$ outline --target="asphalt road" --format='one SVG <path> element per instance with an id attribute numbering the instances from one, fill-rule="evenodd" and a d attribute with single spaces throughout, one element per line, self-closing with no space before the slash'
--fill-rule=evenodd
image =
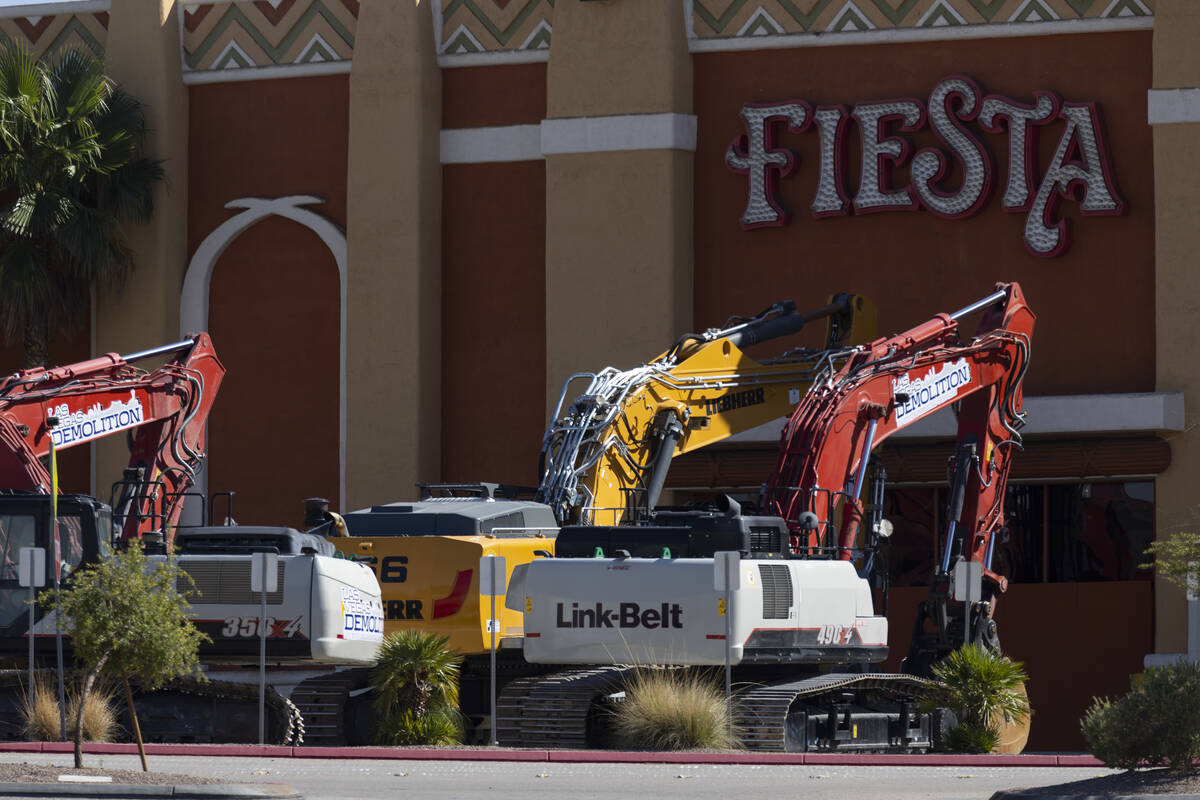
<path id="1" fill-rule="evenodd" d="M 1100 768 L 962 767 L 840 767 L 773 765 L 570 764 L 537 762 L 338 760 L 299 758 L 229 758 L 186 756 L 149 756 L 150 770 L 224 778 L 236 782 L 279 782 L 296 787 L 307 800 L 373 800 L 398 796 L 434 800 L 561 800 L 615 800 L 619 798 L 723 800 L 734 797 L 803 797 L 807 800 L 987 800 L 996 790 L 1061 783 L 1109 773 Z M 0 761 L 72 765 L 70 754 L 0 753 Z M 85 766 L 140 769 L 136 756 L 86 755 Z"/>

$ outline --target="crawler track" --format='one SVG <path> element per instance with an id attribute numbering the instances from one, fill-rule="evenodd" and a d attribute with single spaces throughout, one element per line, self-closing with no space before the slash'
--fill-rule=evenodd
<path id="1" fill-rule="evenodd" d="M 599 697 L 622 689 L 624 675 L 631 670 L 625 666 L 568 670 L 547 675 L 524 677 L 509 683 L 500 694 L 497 703 L 497 738 L 501 745 L 516 747 L 534 747 L 567 749 L 588 747 L 588 728 L 593 706 Z"/>
<path id="2" fill-rule="evenodd" d="M 548 675 L 526 677 L 513 681 L 501 692 L 497 702 L 497 738 L 502 746 L 565 749 L 597 747 L 595 711 L 600 698 L 623 689 L 631 667 L 609 667 L 566 670 Z M 797 703 L 812 709 L 821 708 L 845 692 L 888 698 L 891 703 L 919 698 L 930 682 L 909 675 L 828 673 L 797 680 L 756 685 L 739 691 L 735 699 L 734 726 L 743 745 L 750 751 L 785 752 L 806 748 L 805 735 L 792 718 Z M 794 729 L 789 734 L 789 721 Z"/>
<path id="3" fill-rule="evenodd" d="M 303 744 L 317 746 L 335 746 L 348 744 L 345 713 L 350 692 L 366 685 L 366 671 L 359 669 L 347 669 L 301 681 L 291 693 L 290 698 L 302 717 L 301 733 Z"/>
<path id="4" fill-rule="evenodd" d="M 819 705 L 827 701 L 827 696 L 842 692 L 880 692 L 896 700 L 918 698 L 929 685 L 927 680 L 903 674 L 861 674 L 829 673 L 799 680 L 749 687 L 736 695 L 733 721 L 742 743 L 748 750 L 775 752 L 796 750 L 796 743 L 789 741 L 788 729 L 789 715 L 798 700 L 806 704 Z"/>

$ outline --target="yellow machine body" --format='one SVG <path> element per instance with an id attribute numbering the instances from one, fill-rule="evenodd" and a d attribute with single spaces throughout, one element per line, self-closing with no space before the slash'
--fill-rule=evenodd
<path id="1" fill-rule="evenodd" d="M 497 587 L 496 617 L 499 621 L 495 644 L 502 649 L 505 639 L 519 640 L 523 634 L 522 614 L 504 608 L 504 589 L 514 567 L 553 553 L 556 529 L 546 507 L 535 503 L 474 498 L 443 498 L 380 507 L 348 514 L 343 518 L 350 535 L 328 539 L 342 555 L 366 562 L 374 571 L 382 589 L 386 634 L 404 630 L 421 630 L 449 636 L 449 646 L 463 654 L 487 653 L 491 645 L 491 596 L 480 594 L 480 559 L 487 556 L 504 557 L 506 567 L 503 584 Z M 462 535 L 440 534 L 426 524 L 438 525 L 435 515 L 447 515 L 457 521 L 460 529 L 474 528 L 482 532 Z"/>

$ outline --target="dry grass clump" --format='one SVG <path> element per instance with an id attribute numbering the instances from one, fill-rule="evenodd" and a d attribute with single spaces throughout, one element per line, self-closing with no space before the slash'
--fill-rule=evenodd
<path id="1" fill-rule="evenodd" d="M 738 741 L 731 731 L 723 688 L 708 674 L 697 670 L 641 668 L 635 671 L 626 683 L 626 699 L 614 707 L 613 730 L 617 745 L 627 749 L 666 751 L 697 749 L 729 749 L 738 747 Z"/>
<path id="2" fill-rule="evenodd" d="M 60 717 L 56 688 L 48 680 L 35 680 L 32 690 L 23 696 L 21 713 L 25 738 L 30 741 L 57 741 L 61 738 Z M 85 741 L 102 742 L 113 741 L 119 728 L 117 720 L 115 692 L 110 687 L 98 685 L 90 692 L 85 704 L 82 723 Z M 74 738 L 74 727 L 79 705 L 79 692 L 77 688 L 67 692 L 67 739 Z"/>

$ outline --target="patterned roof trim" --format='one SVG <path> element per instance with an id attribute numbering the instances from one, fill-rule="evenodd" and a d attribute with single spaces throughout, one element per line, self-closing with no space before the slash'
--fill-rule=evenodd
<path id="1" fill-rule="evenodd" d="M 1109 20 L 1135 23 L 1153 18 L 1155 0 L 692 0 L 692 39 L 745 39 L 757 37 L 884 32 L 903 30 L 945 30 L 946 38 L 954 38 L 954 29 L 976 26 L 993 26 Z"/>
<path id="2" fill-rule="evenodd" d="M 17 41 L 23 43 L 38 57 L 70 49 L 88 52 L 98 57 L 103 57 L 106 43 L 109 16 L 106 10 L 92 13 L 60 13 L 52 15 L 20 16 L 0 16 L 0 42 Z M 24 11 L 29 8 L 24 6 L 3 10 L 7 12 Z M 65 4 L 68 8 L 82 4 Z M 91 8 L 100 4 L 90 3 Z"/>
<path id="3" fill-rule="evenodd" d="M 188 83 L 241 80 L 348 71 L 352 60 L 359 0 L 242 0 L 237 2 L 185 3 L 180 6 L 184 79 Z"/>
<path id="4" fill-rule="evenodd" d="M 434 0 L 433 8 L 439 57 L 448 57 L 506 53 L 547 54 L 550 46 L 554 0 Z"/>

